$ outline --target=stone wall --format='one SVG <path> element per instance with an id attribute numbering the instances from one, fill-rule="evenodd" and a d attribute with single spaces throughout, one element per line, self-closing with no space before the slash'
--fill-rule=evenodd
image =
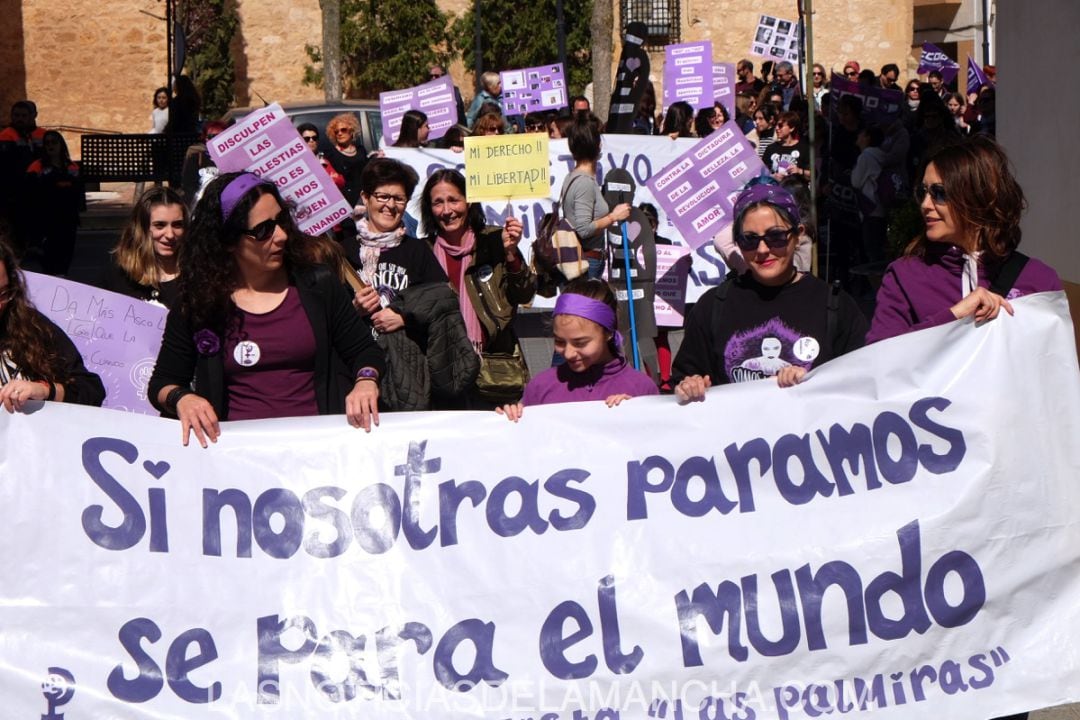
<path id="1" fill-rule="evenodd" d="M 305 44 L 321 47 L 321 17 L 318 0 L 289 0 L 285 2 L 269 2 L 265 0 L 238 0 L 237 6 L 241 22 L 233 47 L 237 73 L 236 92 L 237 106 L 263 105 L 261 97 L 270 102 L 284 102 L 323 99 L 322 88 L 302 85 L 303 70 L 308 59 L 304 49 Z"/>

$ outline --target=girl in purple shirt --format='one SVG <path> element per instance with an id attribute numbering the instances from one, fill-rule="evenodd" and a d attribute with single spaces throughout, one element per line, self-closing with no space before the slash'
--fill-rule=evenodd
<path id="1" fill-rule="evenodd" d="M 544 371 L 528 382 L 521 402 L 504 406 L 496 410 L 515 422 L 521 418 L 525 406 L 604 399 L 609 408 L 635 396 L 658 395 L 658 389 L 649 376 L 634 369 L 620 353 L 621 342 L 617 330 L 616 300 L 610 287 L 603 280 L 581 277 L 567 284 L 558 298 L 553 313 L 553 329 L 555 350 L 565 357 L 565 363 Z"/>
<path id="2" fill-rule="evenodd" d="M 927 230 L 906 248 L 905 255 L 888 267 L 878 294 L 875 313 L 866 340 L 870 343 L 970 316 L 979 322 L 996 318 L 1002 309 L 1012 315 L 1010 299 L 1032 293 L 1061 290 L 1062 285 L 1055 271 L 1043 263 L 1015 252 L 1021 238 L 1020 217 L 1025 205 L 1023 193 L 1009 169 L 1008 158 L 992 138 L 980 135 L 957 145 L 948 146 L 933 156 L 915 193 Z M 998 283 L 999 294 L 990 288 L 1009 274 L 1015 276 L 1005 289 Z"/>

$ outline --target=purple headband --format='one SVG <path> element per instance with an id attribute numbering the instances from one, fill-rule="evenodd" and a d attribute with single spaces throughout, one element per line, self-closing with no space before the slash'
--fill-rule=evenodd
<path id="1" fill-rule="evenodd" d="M 622 355 L 622 338 L 617 329 L 617 321 L 615 312 L 604 302 L 574 293 L 561 293 L 557 298 L 553 312 L 553 316 L 562 314 L 578 316 L 595 322 L 607 330 L 613 333 L 617 354 Z"/>
<path id="2" fill-rule="evenodd" d="M 801 218 L 798 204 L 792 194 L 786 189 L 781 186 L 773 184 L 757 184 L 748 187 L 740 193 L 734 204 L 734 215 L 735 219 L 734 230 L 739 234 L 742 216 L 750 206 L 760 203 L 767 203 L 783 210 L 789 215 L 794 227 L 801 223 Z"/>
<path id="3" fill-rule="evenodd" d="M 266 182 L 252 173 L 244 172 L 228 183 L 222 192 L 220 198 L 223 223 L 228 221 L 231 214 L 245 194 L 254 187 Z"/>

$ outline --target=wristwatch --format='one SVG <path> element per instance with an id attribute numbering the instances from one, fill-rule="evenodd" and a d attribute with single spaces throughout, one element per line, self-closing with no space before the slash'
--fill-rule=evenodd
<path id="1" fill-rule="evenodd" d="M 364 367 L 359 370 L 356 375 L 356 381 L 358 382 L 362 380 L 370 380 L 378 383 L 379 379 L 379 373 L 374 368 L 368 367 Z"/>

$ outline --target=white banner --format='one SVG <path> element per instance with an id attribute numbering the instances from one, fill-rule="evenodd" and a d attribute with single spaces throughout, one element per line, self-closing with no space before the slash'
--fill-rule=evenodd
<path id="1" fill-rule="evenodd" d="M 627 170 L 633 176 L 636 186 L 633 204 L 650 203 L 657 208 L 659 219 L 657 234 L 669 238 L 677 245 L 688 246 L 645 184 L 648 179 L 675 160 L 696 143 L 697 139 L 677 139 L 635 135 L 607 134 L 602 137 L 601 157 L 598 163 L 598 173 L 601 184 L 606 171 L 616 168 Z M 511 211 L 523 224 L 522 250 L 528 260 L 536 230 L 544 214 L 550 211 L 552 202 L 557 201 L 565 177 L 573 170 L 574 162 L 565 140 L 553 140 L 549 143 L 551 187 L 551 196 L 546 199 L 511 202 Z M 386 156 L 402 161 L 414 169 L 421 180 L 406 211 L 414 218 L 420 218 L 420 199 L 423 185 L 429 175 L 440 168 L 453 167 L 464 173 L 464 154 L 448 150 L 417 149 L 385 147 Z M 727 269 L 720 255 L 709 242 L 690 253 L 693 260 L 686 289 L 686 302 L 695 303 L 706 290 L 723 282 Z M 489 223 L 500 225 L 507 209 L 507 203 L 483 203 Z M 536 297 L 533 307 L 552 307 L 555 300 Z"/>
<path id="2" fill-rule="evenodd" d="M 0 568 L 0 692 L 11 718 L 392 718 L 581 720 L 812 718 L 831 713 L 885 718 L 977 720 L 1080 699 L 1080 483 L 1080 376 L 1065 299 L 1059 292 L 1015 300 L 1016 314 L 978 327 L 960 322 L 895 339 L 829 362 L 792 390 L 763 381 L 713 389 L 705 402 L 679 408 L 671 397 L 528 408 L 518 425 L 490 413 L 388 414 L 371 434 L 349 428 L 342 417 L 228 423 L 212 448 L 181 447 L 176 422 L 53 404 L 27 414 L 0 413 L 0 499 L 4 560 Z"/>

